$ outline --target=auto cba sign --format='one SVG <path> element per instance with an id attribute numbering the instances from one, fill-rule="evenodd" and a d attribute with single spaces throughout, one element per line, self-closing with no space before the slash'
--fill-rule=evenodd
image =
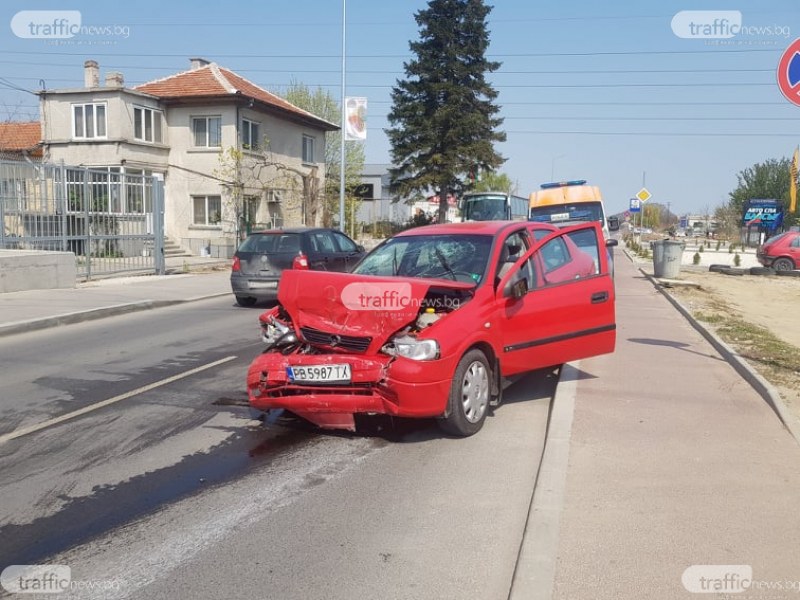
<path id="1" fill-rule="evenodd" d="M 783 206 L 779 201 L 775 200 L 751 199 L 746 202 L 744 209 L 742 222 L 743 226 L 755 226 L 772 231 L 777 230 L 782 225 L 784 212 Z"/>

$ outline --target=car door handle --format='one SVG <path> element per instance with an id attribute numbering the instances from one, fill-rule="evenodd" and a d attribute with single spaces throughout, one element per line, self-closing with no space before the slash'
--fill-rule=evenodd
<path id="1" fill-rule="evenodd" d="M 607 291 L 597 292 L 591 295 L 591 304 L 596 304 L 606 302 L 608 299 L 609 295 Z"/>

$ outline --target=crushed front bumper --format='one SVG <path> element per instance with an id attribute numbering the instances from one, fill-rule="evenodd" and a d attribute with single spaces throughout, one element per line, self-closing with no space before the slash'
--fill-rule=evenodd
<path id="1" fill-rule="evenodd" d="M 451 383 L 452 366 L 448 360 L 418 361 L 381 355 L 371 356 L 352 354 L 296 354 L 284 355 L 278 352 L 267 352 L 256 358 L 249 368 L 247 382 L 249 402 L 254 409 L 264 411 L 281 408 L 292 412 L 324 428 L 355 430 L 354 413 L 372 413 L 412 417 L 440 416 L 445 410 Z M 351 381 L 344 383 L 306 383 L 290 381 L 287 370 L 291 366 L 316 366 L 346 363 L 351 366 Z"/>

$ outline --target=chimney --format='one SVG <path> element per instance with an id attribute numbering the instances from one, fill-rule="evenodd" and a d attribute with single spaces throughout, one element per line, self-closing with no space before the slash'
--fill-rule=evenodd
<path id="1" fill-rule="evenodd" d="M 105 81 L 106 87 L 115 88 L 120 88 L 124 87 L 124 81 L 123 74 L 119 72 L 113 71 L 108 73 L 107 71 Z"/>
<path id="2" fill-rule="evenodd" d="M 84 66 L 84 83 L 86 88 L 95 88 L 99 87 L 99 66 L 97 62 L 93 60 L 86 60 Z"/>
<path id="3" fill-rule="evenodd" d="M 210 61 L 198 57 L 190 58 L 191 70 L 196 70 L 201 68 L 210 64 Z"/>

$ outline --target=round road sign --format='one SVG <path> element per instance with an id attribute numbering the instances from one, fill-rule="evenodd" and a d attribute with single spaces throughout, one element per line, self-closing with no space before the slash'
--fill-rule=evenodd
<path id="1" fill-rule="evenodd" d="M 800 106 L 800 38 L 798 38 L 786 49 L 779 62 L 777 73 L 778 84 L 781 91 L 786 98 L 795 105 Z"/>

